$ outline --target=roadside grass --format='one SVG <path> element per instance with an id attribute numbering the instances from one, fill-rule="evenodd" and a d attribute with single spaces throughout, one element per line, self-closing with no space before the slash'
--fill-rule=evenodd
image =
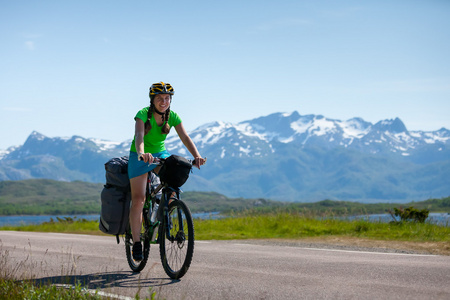
<path id="1" fill-rule="evenodd" d="M 123 297 L 98 290 L 89 289 L 83 282 L 85 280 L 71 280 L 74 274 L 73 265 L 76 263 L 72 260 L 67 264 L 73 266 L 66 269 L 63 265 L 60 273 L 62 280 L 51 283 L 51 280 L 38 280 L 34 274 L 34 270 L 43 267 L 43 263 L 38 260 L 34 260 L 31 252 L 24 260 L 14 263 L 11 262 L 10 251 L 4 249 L 0 239 L 0 299 L 23 300 L 21 299 L 34 300 L 71 299 L 82 300 L 126 299 L 131 297 Z M 144 299 L 157 299 L 156 292 L 149 288 L 149 297 L 142 298 L 137 294 L 132 298 L 137 300 Z M 138 292 L 142 289 L 139 287 Z"/>
<path id="2" fill-rule="evenodd" d="M 92 294 L 85 291 L 81 284 L 79 284 L 69 288 L 64 288 L 53 285 L 37 285 L 25 280 L 26 281 L 19 281 L 0 278 L 0 299 L 17 300 L 21 300 L 25 299 L 30 300 L 49 300 L 60 299 L 83 300 L 93 300 L 122 299 L 115 296 L 105 296 L 96 293 Z M 156 294 L 154 291 L 150 297 L 146 297 L 145 300 L 150 299 L 156 299 Z M 141 298 L 137 294 L 133 299 L 140 300 Z M 125 297 L 121 298 L 125 300 Z"/>
<path id="3" fill-rule="evenodd" d="M 80 285 L 70 289 L 59 288 L 59 287 L 52 285 L 46 285 L 38 286 L 25 281 L 19 282 L 11 280 L 0 278 L 0 298 L 5 299 L 17 300 L 28 299 L 66 299 L 91 300 L 104 299 L 98 295 L 94 295 L 87 293 L 85 293 Z"/>
<path id="4" fill-rule="evenodd" d="M 227 218 L 216 220 L 195 220 L 196 239 L 203 240 L 215 239 L 219 240 L 230 239 L 298 239 L 311 237 L 340 236 L 365 238 L 383 240 L 393 240 L 423 242 L 445 242 L 450 244 L 450 227 L 435 225 L 436 224 L 410 222 L 392 223 L 372 222 L 365 220 L 342 220 L 330 218 L 315 218 L 294 213 L 280 212 L 270 213 L 272 214 L 236 216 L 231 218 Z"/>
<path id="5" fill-rule="evenodd" d="M 8 250 L 4 250 L 0 241 L 0 299 L 22 300 L 23 299 L 70 299 L 89 300 L 104 299 L 96 294 L 87 293 L 80 284 L 76 285 L 72 288 L 68 289 L 59 287 L 55 285 L 45 284 L 41 285 L 33 283 L 32 279 L 26 277 L 24 270 L 31 271 L 28 269 L 38 267 L 38 265 L 31 263 L 30 255 L 23 261 L 12 265 L 8 263 L 10 259 Z"/>
<path id="6" fill-rule="evenodd" d="M 67 233 L 80 234 L 101 235 L 105 235 L 99 229 L 99 225 L 98 221 L 91 221 L 83 219 L 79 220 L 67 217 L 63 219 L 58 218 L 56 221 L 52 220 L 50 222 L 46 222 L 39 224 L 31 224 L 15 226 L 6 226 L 0 227 L 0 230 L 19 231 L 42 232 L 50 232 Z"/>

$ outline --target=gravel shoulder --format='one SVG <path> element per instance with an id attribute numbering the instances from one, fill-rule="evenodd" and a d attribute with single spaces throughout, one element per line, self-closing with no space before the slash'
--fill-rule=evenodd
<path id="1" fill-rule="evenodd" d="M 334 249 L 362 251 L 374 252 L 397 253 L 424 254 L 437 255 L 441 255 L 450 256 L 450 242 L 423 242 L 401 241 L 394 241 L 376 240 L 351 237 L 319 237 L 317 238 L 309 238 L 292 240 L 284 239 L 251 240 L 245 240 L 245 243 L 254 244 L 275 244 L 285 246 L 311 248 Z M 240 243 L 244 242 L 242 239 Z"/>

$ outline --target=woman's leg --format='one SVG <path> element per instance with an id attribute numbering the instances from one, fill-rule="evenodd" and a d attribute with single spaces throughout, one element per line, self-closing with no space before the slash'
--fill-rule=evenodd
<path id="1" fill-rule="evenodd" d="M 140 234 L 142 223 L 142 215 L 144 203 L 145 201 L 146 187 L 148 176 L 147 172 L 144 174 L 130 179 L 131 189 L 131 194 L 132 202 L 130 212 L 130 224 L 133 238 L 133 242 L 140 242 Z"/>

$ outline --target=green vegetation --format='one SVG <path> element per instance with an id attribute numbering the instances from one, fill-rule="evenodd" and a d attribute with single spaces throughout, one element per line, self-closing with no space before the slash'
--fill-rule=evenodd
<path id="1" fill-rule="evenodd" d="M 429 214 L 429 210 L 425 209 L 419 210 L 413 207 L 409 207 L 404 209 L 402 208 L 394 208 L 394 215 L 400 217 L 400 222 L 404 222 L 411 221 L 415 222 L 424 223 L 426 219 L 427 219 Z M 391 214 L 392 216 L 392 212 L 390 212 Z"/>
<path id="2" fill-rule="evenodd" d="M 62 215 L 66 214 L 70 215 L 83 214 L 99 214 L 101 209 L 101 203 L 100 196 L 103 188 L 103 184 L 97 184 L 78 181 L 72 182 L 63 182 L 45 179 L 31 179 L 33 180 L 13 181 L 0 181 L 0 216 L 13 215 Z M 252 200 L 239 198 L 235 199 L 231 199 L 217 193 L 211 192 L 184 192 L 183 197 L 189 205 L 192 212 L 212 212 L 217 211 L 224 212 L 234 210 L 242 210 L 251 208 L 258 205 L 269 206 L 277 204 L 279 202 L 261 199 Z"/>
<path id="3" fill-rule="evenodd" d="M 264 207 L 270 210 L 276 207 L 285 205 L 284 203 L 276 201 L 264 199 L 255 199 L 233 198 L 229 198 L 223 195 L 213 192 L 184 192 L 182 195 L 182 199 L 186 202 L 193 213 L 202 212 L 219 212 L 227 214 L 236 211 L 241 211 L 248 210 L 260 207 Z"/>
<path id="4" fill-rule="evenodd" d="M 104 234 L 99 230 L 98 225 L 99 225 L 98 221 L 90 221 L 83 219 L 75 219 L 68 217 L 62 218 L 64 219 L 58 218 L 56 222 L 52 218 L 50 222 L 45 222 L 40 224 L 34 225 L 6 226 L 0 227 L 0 230 L 28 231 L 35 232 L 57 232 L 62 233 L 85 234 L 92 234 L 97 235 Z"/>
<path id="5" fill-rule="evenodd" d="M 100 212 L 100 195 L 103 185 L 78 181 L 72 182 L 62 182 L 44 179 L 30 179 L 32 180 L 14 181 L 0 181 L 0 215 L 39 215 L 46 214 L 50 215 L 67 214 L 87 214 Z"/>
<path id="6" fill-rule="evenodd" d="M 4 251 L 0 242 L 0 299 L 10 299 L 15 300 L 30 299 L 74 299 L 85 300 L 103 299 L 95 294 L 88 293 L 82 288 L 80 284 L 76 285 L 72 288 L 68 289 L 49 284 L 40 284 L 36 281 L 32 279 L 21 280 L 21 278 L 16 278 L 24 276 L 19 275 L 22 269 L 27 267 L 25 265 L 29 258 L 13 266 L 9 265 L 8 263 L 10 259 L 8 250 Z"/>
<path id="7" fill-rule="evenodd" d="M 18 300 L 27 299 L 31 300 L 76 299 L 80 300 L 111 299 L 110 295 L 92 290 L 87 290 L 82 280 L 74 282 L 70 278 L 73 271 L 66 270 L 61 272 L 67 272 L 67 278 L 57 283 L 50 280 L 45 280 L 28 278 L 22 279 L 24 275 L 20 275 L 24 269 L 35 268 L 36 265 L 29 266 L 29 257 L 17 264 L 7 264 L 10 260 L 8 250 L 3 251 L 1 243 L 0 244 L 0 299 L 5 299 Z M 145 299 L 155 299 L 156 293 L 149 287 L 149 292 L 150 298 L 146 297 Z M 141 299 L 136 293 L 135 300 Z M 61 220 L 58 222 L 63 222 L 66 220 Z"/>
<path id="8" fill-rule="evenodd" d="M 424 201 L 398 204 L 399 203 L 371 203 L 369 204 L 345 201 L 337 201 L 327 200 L 311 203 L 284 203 L 276 202 L 266 206 L 256 207 L 248 212 L 248 214 L 270 213 L 275 208 L 279 211 L 295 213 L 299 213 L 307 215 L 322 216 L 349 216 L 375 214 L 382 214 L 387 213 L 395 207 L 410 207 L 412 206 L 418 209 L 426 209 L 432 212 L 450 213 L 450 197 L 439 199 L 432 199 Z"/>
<path id="9" fill-rule="evenodd" d="M 411 222 L 393 223 L 370 222 L 365 220 L 355 220 L 351 221 L 345 220 L 312 218 L 301 214 L 281 212 L 261 215 L 255 214 L 217 220 L 195 220 L 196 236 L 197 239 L 288 239 L 299 239 L 311 237 L 336 236 L 354 237 L 385 240 L 420 241 L 420 242 L 429 241 L 450 242 L 450 227 L 440 226 L 432 224 Z"/>
<path id="10" fill-rule="evenodd" d="M 32 282 L 11 280 L 0 278 L 0 299 L 9 299 L 14 300 L 31 299 L 67 299 L 88 300 L 103 299 L 99 295 L 86 293 L 79 284 L 73 288 L 69 289 L 60 288 L 54 285 L 34 285 Z"/>

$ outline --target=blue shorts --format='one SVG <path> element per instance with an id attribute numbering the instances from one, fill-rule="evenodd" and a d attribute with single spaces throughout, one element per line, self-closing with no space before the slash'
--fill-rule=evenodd
<path id="1" fill-rule="evenodd" d="M 145 163 L 144 161 L 140 161 L 139 162 L 138 157 L 136 152 L 130 151 L 129 159 L 128 164 L 128 175 L 130 179 L 141 175 L 149 172 L 155 168 L 158 165 Z M 163 158 L 167 158 L 171 155 L 170 154 L 167 150 L 157 153 L 152 153 L 153 157 Z"/>

